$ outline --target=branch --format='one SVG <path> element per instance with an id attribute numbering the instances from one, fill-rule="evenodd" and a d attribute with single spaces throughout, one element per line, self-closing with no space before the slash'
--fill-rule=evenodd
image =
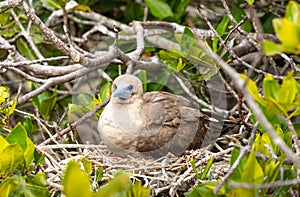
<path id="1" fill-rule="evenodd" d="M 83 57 L 79 52 L 67 46 L 63 41 L 58 38 L 52 30 L 47 27 L 35 13 L 33 9 L 30 7 L 28 5 L 24 0 L 21 0 L 19 4 L 16 5 L 39 29 L 40 29 L 45 37 L 54 45 L 61 51 L 65 54 L 69 56 L 73 61 L 77 63 L 82 61 Z"/>
<path id="2" fill-rule="evenodd" d="M 276 145 L 286 154 L 289 159 L 299 166 L 300 165 L 300 161 L 299 157 L 295 156 L 294 153 L 277 134 L 274 129 L 273 127 L 263 114 L 263 113 L 245 86 L 245 82 L 241 79 L 238 73 L 231 67 L 227 64 L 216 54 L 210 50 L 207 46 L 202 40 L 198 39 L 198 41 L 203 49 L 204 49 L 206 53 L 218 63 L 225 73 L 226 73 L 231 77 L 232 81 L 236 87 L 237 88 L 241 89 L 246 99 L 246 101 L 256 117 L 261 124 L 264 129 L 266 130 L 273 140 Z"/>

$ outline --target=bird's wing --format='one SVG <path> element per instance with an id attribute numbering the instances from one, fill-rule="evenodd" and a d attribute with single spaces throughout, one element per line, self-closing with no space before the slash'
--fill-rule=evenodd
<path id="1" fill-rule="evenodd" d="M 181 96 L 165 92 L 148 92 L 143 95 L 144 102 L 142 108 L 142 117 L 146 119 L 147 126 L 154 124 L 174 126 L 175 127 L 180 124 L 182 120 L 187 121 L 197 121 L 202 114 L 200 113 L 199 109 L 194 108 L 189 100 Z"/>
<path id="2" fill-rule="evenodd" d="M 141 115 L 144 122 L 144 128 L 141 132 L 141 137 L 137 149 L 141 152 L 145 152 L 155 150 L 165 146 L 167 151 L 174 148 L 182 149 L 187 148 L 193 139 L 197 131 L 199 118 L 201 118 L 202 114 L 199 109 L 193 108 L 191 102 L 183 97 L 165 92 L 148 92 L 143 95 L 143 100 L 144 100 L 141 111 Z M 180 152 L 180 150 L 174 152 Z"/>

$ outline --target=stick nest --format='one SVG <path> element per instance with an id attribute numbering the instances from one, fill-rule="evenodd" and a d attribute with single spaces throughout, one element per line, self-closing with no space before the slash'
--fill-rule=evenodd
<path id="1" fill-rule="evenodd" d="M 230 154 L 233 149 L 232 147 L 223 149 L 216 145 L 218 151 L 211 152 L 209 147 L 201 149 L 186 151 L 180 158 L 170 154 L 158 159 L 148 158 L 134 158 L 129 156 L 123 158 L 114 156 L 114 154 L 107 150 L 105 145 L 66 144 L 59 144 L 57 145 L 51 145 L 39 146 L 38 150 L 44 154 L 46 159 L 45 165 L 42 166 L 43 170 L 48 176 L 48 183 L 51 193 L 60 193 L 62 189 L 61 182 L 61 178 L 66 165 L 70 159 L 79 160 L 83 158 L 92 162 L 94 170 L 102 166 L 103 170 L 103 183 L 113 177 L 113 173 L 119 170 L 122 170 L 131 174 L 131 180 L 141 180 L 144 186 L 150 186 L 151 190 L 151 196 L 180 196 L 190 190 L 191 186 L 201 183 L 201 180 L 197 179 L 196 174 L 191 165 L 190 161 L 193 157 L 198 172 L 203 171 L 211 157 L 214 157 L 213 164 L 205 180 L 216 180 L 222 178 L 229 169 Z"/>

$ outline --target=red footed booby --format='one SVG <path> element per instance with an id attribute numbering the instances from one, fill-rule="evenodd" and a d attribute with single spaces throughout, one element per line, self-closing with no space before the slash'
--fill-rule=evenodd
<path id="1" fill-rule="evenodd" d="M 108 148 L 113 152 L 123 156 L 130 155 L 148 155 L 156 157 L 165 155 L 170 152 L 178 156 L 182 154 L 186 149 L 193 149 L 203 147 L 215 142 L 222 130 L 222 123 L 221 119 L 212 117 L 208 114 L 200 110 L 187 99 L 181 96 L 162 91 L 148 92 L 144 93 L 142 83 L 136 76 L 125 74 L 116 78 L 112 85 L 112 92 L 111 99 L 100 116 L 98 124 L 98 129 L 101 139 Z"/>

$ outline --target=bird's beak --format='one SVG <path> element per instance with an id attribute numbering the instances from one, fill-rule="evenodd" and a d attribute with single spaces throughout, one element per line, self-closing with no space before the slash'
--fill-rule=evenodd
<path id="1" fill-rule="evenodd" d="M 122 87 L 118 87 L 118 89 L 113 93 L 113 97 L 119 97 L 121 99 L 126 100 L 130 98 L 133 93 L 134 90 L 133 90 L 132 86 L 128 85 Z"/>

